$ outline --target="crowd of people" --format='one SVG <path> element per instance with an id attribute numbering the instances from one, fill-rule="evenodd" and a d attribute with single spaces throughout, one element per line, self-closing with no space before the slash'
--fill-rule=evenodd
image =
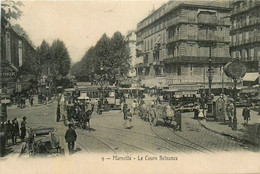
<path id="1" fill-rule="evenodd" d="M 20 127 L 17 118 L 14 118 L 11 122 L 11 120 L 6 121 L 8 122 L 2 122 L 0 128 L 0 132 L 4 132 L 5 134 L 6 140 L 6 144 L 9 144 L 10 139 L 12 143 L 12 145 L 15 145 L 17 142 L 18 137 L 22 142 L 25 140 L 27 128 L 28 126 L 27 127 L 26 117 L 23 117 L 23 119 L 20 125 Z"/>

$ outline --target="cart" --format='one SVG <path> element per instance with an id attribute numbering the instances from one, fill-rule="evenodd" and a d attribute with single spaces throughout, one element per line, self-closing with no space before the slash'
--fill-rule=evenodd
<path id="1" fill-rule="evenodd" d="M 149 113 L 149 120 L 150 124 L 156 126 L 159 119 L 161 119 L 166 123 L 164 124 L 170 125 L 171 123 L 174 119 L 174 109 L 169 106 L 170 105 L 163 104 L 159 104 L 155 106 L 150 108 Z"/>
<path id="2" fill-rule="evenodd" d="M 146 104 L 142 104 L 144 105 L 138 106 L 138 114 L 141 119 L 145 121 L 149 121 L 149 106 Z"/>

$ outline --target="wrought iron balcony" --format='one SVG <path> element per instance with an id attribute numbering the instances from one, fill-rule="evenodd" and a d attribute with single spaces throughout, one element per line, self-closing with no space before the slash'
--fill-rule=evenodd
<path id="1" fill-rule="evenodd" d="M 208 63 L 209 59 L 209 57 L 187 56 L 178 56 L 176 57 L 169 57 L 166 59 L 165 60 L 166 63 Z M 226 63 L 232 60 L 231 59 L 230 57 L 213 57 L 211 59 L 213 64 L 214 63 Z"/>

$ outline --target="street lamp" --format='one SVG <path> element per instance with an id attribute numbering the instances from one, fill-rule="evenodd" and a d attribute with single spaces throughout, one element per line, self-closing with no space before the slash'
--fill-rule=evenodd
<path id="1" fill-rule="evenodd" d="M 232 129 L 235 130 L 237 130 L 237 124 L 236 109 L 237 91 L 237 85 L 238 79 L 242 78 L 246 73 L 246 67 L 243 63 L 239 62 L 239 59 L 236 59 L 232 61 L 234 62 L 230 62 L 225 65 L 224 70 L 225 74 L 229 77 L 233 79 L 234 83 L 233 95 L 234 101 L 233 103 L 234 107 L 234 112 L 233 125 Z"/>
<path id="2" fill-rule="evenodd" d="M 213 117 L 213 108 L 212 97 L 211 93 L 212 79 L 212 61 L 211 57 L 212 43 L 210 43 L 209 48 L 209 68 L 208 70 L 209 74 L 208 78 L 209 84 L 208 99 L 207 106 L 208 104 L 208 110 L 206 114 L 206 118 Z"/>

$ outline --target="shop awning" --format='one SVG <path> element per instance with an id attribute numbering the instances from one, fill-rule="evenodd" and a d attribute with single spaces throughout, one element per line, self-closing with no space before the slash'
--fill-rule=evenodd
<path id="1" fill-rule="evenodd" d="M 252 82 L 256 81 L 259 76 L 259 73 L 257 72 L 253 72 L 255 73 L 246 73 L 244 77 L 243 76 L 243 81 L 252 81 Z"/>

